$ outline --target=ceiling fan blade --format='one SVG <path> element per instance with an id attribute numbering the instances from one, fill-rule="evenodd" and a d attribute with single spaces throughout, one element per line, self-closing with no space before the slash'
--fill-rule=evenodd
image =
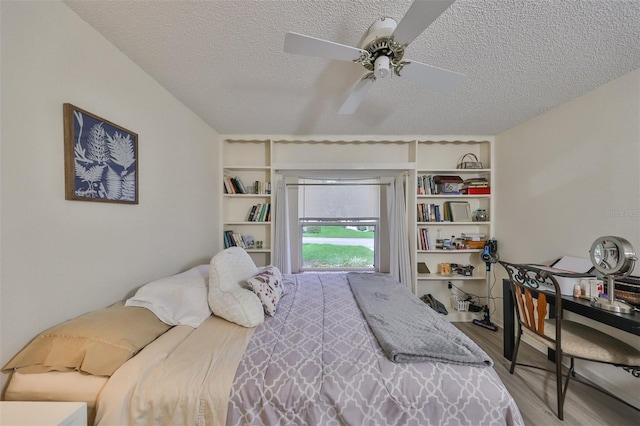
<path id="1" fill-rule="evenodd" d="M 364 50 L 357 48 L 317 38 L 296 33 L 289 32 L 285 34 L 284 51 L 288 53 L 327 58 L 348 61 L 353 61 L 359 59 L 362 54 L 367 54 Z"/>
<path id="2" fill-rule="evenodd" d="M 368 73 L 358 82 L 352 90 L 340 109 L 338 114 L 346 115 L 353 114 L 365 98 L 372 85 L 375 80 L 373 73 Z"/>
<path id="3" fill-rule="evenodd" d="M 399 74 L 402 77 L 417 83 L 422 86 L 444 93 L 452 93 L 465 77 L 465 75 L 452 71 L 421 63 L 411 61 L 403 66 Z"/>
<path id="4" fill-rule="evenodd" d="M 406 45 L 410 43 L 419 35 L 448 8 L 456 0 L 415 0 L 397 26 L 392 36 L 393 40 L 401 45 Z"/>

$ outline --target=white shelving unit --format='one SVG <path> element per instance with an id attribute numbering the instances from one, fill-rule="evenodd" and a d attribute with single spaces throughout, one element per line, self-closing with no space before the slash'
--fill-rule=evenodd
<path id="1" fill-rule="evenodd" d="M 261 193 L 233 194 L 225 193 L 223 188 L 223 194 L 221 206 L 223 220 L 220 247 L 224 248 L 224 232 L 229 230 L 242 235 L 251 235 L 255 242 L 262 241 L 262 248 L 255 247 L 246 249 L 257 265 L 262 266 L 270 264 L 272 259 L 271 255 L 273 236 L 272 223 L 275 212 L 274 197 L 269 193 Z M 221 184 L 224 185 L 224 176 L 236 177 L 242 180 L 245 186 L 253 186 L 255 181 L 264 182 L 272 182 L 271 155 L 271 140 L 239 140 L 225 139 L 222 143 L 222 169 Z M 271 204 L 270 214 L 272 221 L 249 221 L 248 217 L 252 207 L 257 204 L 267 204 Z"/>
<path id="2" fill-rule="evenodd" d="M 417 177 L 425 175 L 454 175 L 465 179 L 483 177 L 493 183 L 493 137 L 476 137 L 460 140 L 455 137 L 444 137 L 440 140 L 420 139 L 345 140 L 330 138 L 320 140 L 279 137 L 275 139 L 258 136 L 222 136 L 220 163 L 221 175 L 238 176 L 246 185 L 256 180 L 273 183 L 272 194 L 226 194 L 222 191 L 220 213 L 222 218 L 221 235 L 227 230 L 253 235 L 255 241 L 263 241 L 263 249 L 254 248 L 247 250 L 258 265 L 266 265 L 273 262 L 274 221 L 276 208 L 275 178 L 296 170 L 320 170 L 326 173 L 332 171 L 337 173 L 367 171 L 374 169 L 403 171 L 409 174 L 406 201 L 413 279 L 412 288 L 417 297 L 430 293 L 448 307 L 450 313 L 447 318 L 453 321 L 467 321 L 478 316 L 457 312 L 450 305 L 451 291 L 446 287 L 449 281 L 465 291 L 483 298 L 485 294 L 485 266 L 480 257 L 483 249 L 445 250 L 420 250 L 418 243 L 418 230 L 429 228 L 433 247 L 439 229 L 443 239 L 463 233 L 483 233 L 490 239 L 493 235 L 493 212 L 494 194 L 460 195 L 441 194 L 417 195 Z M 472 212 L 483 208 L 488 214 L 488 220 L 481 222 L 416 222 L 416 206 L 421 203 L 442 205 L 448 201 L 467 201 Z M 475 267 L 471 277 L 459 275 L 444 276 L 437 273 L 439 263 L 471 264 Z M 246 219 L 253 204 L 270 202 L 272 222 L 251 222 Z M 467 153 L 474 153 L 483 164 L 483 169 L 456 169 L 457 163 Z M 425 262 L 432 274 L 417 274 L 417 262 Z M 220 249 L 225 246 L 221 237 Z"/>
<path id="3" fill-rule="evenodd" d="M 442 217 L 444 201 L 468 201 L 472 214 L 476 209 L 484 209 L 488 214 L 488 220 L 480 222 L 473 221 L 457 222 L 440 221 L 414 222 L 414 261 L 415 291 L 416 295 L 431 294 L 447 306 L 449 312 L 448 319 L 455 321 L 468 321 L 481 315 L 468 312 L 459 312 L 450 304 L 451 290 L 446 286 L 449 282 L 466 292 L 480 296 L 480 303 L 484 301 L 486 276 L 485 263 L 481 260 L 482 248 L 471 249 L 447 250 L 441 249 L 421 250 L 418 238 L 419 229 L 428 228 L 432 247 L 436 247 L 436 241 L 439 232 L 442 239 L 449 239 L 453 236 L 458 237 L 463 233 L 482 233 L 491 239 L 493 230 L 492 208 L 493 204 L 492 194 L 461 195 L 455 194 L 431 194 L 427 195 L 417 194 L 417 180 L 419 176 L 432 175 L 459 176 L 462 180 L 483 177 L 489 181 L 490 186 L 493 181 L 492 158 L 492 140 L 476 140 L 454 141 L 441 140 L 437 141 L 417 141 L 415 154 L 416 172 L 413 193 L 415 194 L 413 212 L 415 216 L 417 204 L 439 204 Z M 474 266 L 473 276 L 465 276 L 454 273 L 448 276 L 438 273 L 438 266 L 442 263 L 451 263 Z M 456 169 L 458 160 L 467 153 L 474 153 L 483 164 L 483 169 Z M 417 272 L 418 261 L 426 264 L 431 273 L 423 274 Z"/>

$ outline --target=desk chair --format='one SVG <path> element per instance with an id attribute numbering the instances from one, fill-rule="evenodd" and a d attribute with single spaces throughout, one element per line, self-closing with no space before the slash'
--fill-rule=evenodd
<path id="1" fill-rule="evenodd" d="M 640 364 L 640 351 L 618 339 L 583 324 L 563 319 L 561 289 L 555 277 L 547 271 L 529 265 L 515 264 L 498 261 L 508 271 L 518 322 L 515 345 L 509 373 L 513 374 L 516 364 L 546 370 L 546 368 L 527 364 L 517 363 L 517 356 L 522 334 L 526 334 L 555 352 L 555 366 L 557 397 L 557 417 L 563 421 L 563 405 L 570 378 L 575 378 L 574 358 L 622 366 L 639 368 Z M 547 297 L 553 297 L 555 301 L 555 318 L 548 318 L 548 308 Z M 562 362 L 564 356 L 570 357 L 570 366 L 563 385 Z"/>

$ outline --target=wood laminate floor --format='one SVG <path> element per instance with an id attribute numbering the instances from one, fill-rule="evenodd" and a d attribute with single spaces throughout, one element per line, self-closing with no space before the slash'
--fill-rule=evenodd
<path id="1" fill-rule="evenodd" d="M 594 426 L 610 425 L 615 426 L 631 425 L 640 426 L 640 411 L 628 405 L 590 387 L 572 380 L 569 385 L 564 408 L 564 421 L 559 420 L 556 415 L 556 387 L 555 374 L 541 370 L 517 366 L 513 375 L 509 373 L 510 361 L 503 357 L 503 331 L 494 332 L 468 323 L 453 323 L 472 339 L 494 359 L 494 368 L 517 403 L 527 426 L 549 426 L 558 425 L 571 426 L 575 425 Z M 538 365 L 547 363 L 547 368 L 554 369 L 554 364 L 546 359 L 546 355 L 522 342 L 519 352 L 518 361 Z"/>

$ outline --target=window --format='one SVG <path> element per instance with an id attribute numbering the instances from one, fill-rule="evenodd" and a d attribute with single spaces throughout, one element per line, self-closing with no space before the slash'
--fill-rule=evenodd
<path id="1" fill-rule="evenodd" d="M 342 271 L 355 270 L 378 271 L 378 247 L 380 196 L 380 187 L 378 179 L 356 180 L 334 180 L 302 179 L 299 188 L 299 221 L 301 240 L 300 271 Z"/>

